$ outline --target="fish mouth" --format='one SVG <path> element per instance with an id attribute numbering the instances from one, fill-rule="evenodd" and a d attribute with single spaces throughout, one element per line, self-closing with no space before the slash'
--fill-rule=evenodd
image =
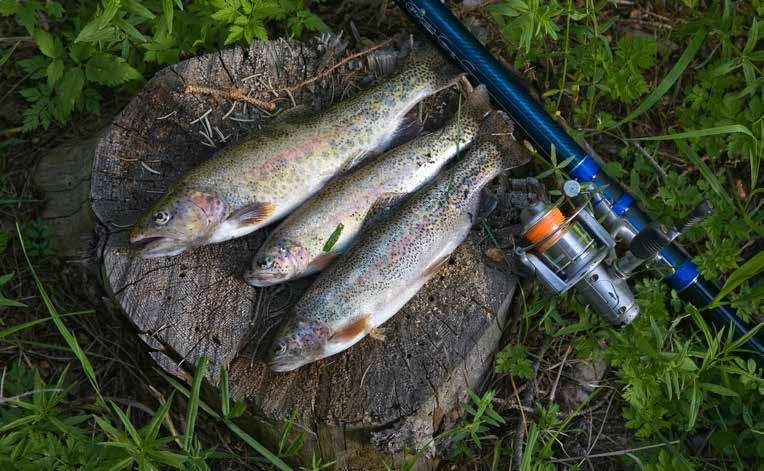
<path id="1" fill-rule="evenodd" d="M 134 249 L 138 251 L 141 256 L 146 259 L 176 255 L 186 250 L 186 246 L 180 242 L 177 238 L 165 236 L 147 236 L 145 237 L 131 237 L 131 244 Z"/>
<path id="2" fill-rule="evenodd" d="M 273 372 L 284 373 L 293 371 L 311 362 L 312 360 L 301 359 L 291 358 L 275 358 L 268 362 L 268 366 Z"/>
<path id="3" fill-rule="evenodd" d="M 268 287 L 290 279 L 292 278 L 286 273 L 275 271 L 261 271 L 247 270 L 243 276 L 245 281 L 250 285 L 256 287 Z"/>

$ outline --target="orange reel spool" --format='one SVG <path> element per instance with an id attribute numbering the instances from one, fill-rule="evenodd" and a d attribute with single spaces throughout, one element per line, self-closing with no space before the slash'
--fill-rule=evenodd
<path id="1" fill-rule="evenodd" d="M 562 235 L 568 230 L 562 226 L 565 220 L 565 216 L 558 207 L 554 207 L 537 222 L 526 231 L 525 238 L 533 244 L 539 244 L 536 249 L 537 253 L 542 253 L 557 242 Z"/>

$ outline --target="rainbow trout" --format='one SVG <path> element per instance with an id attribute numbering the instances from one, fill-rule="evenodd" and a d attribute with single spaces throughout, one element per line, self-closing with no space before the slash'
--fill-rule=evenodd
<path id="1" fill-rule="evenodd" d="M 391 206 L 428 183 L 458 151 L 471 143 L 477 133 L 481 120 L 490 110 L 489 100 L 485 88 L 481 87 L 470 92 L 466 98 L 466 112 L 453 117 L 438 131 L 423 135 L 384 154 L 350 173 L 337 177 L 317 194 L 294 212 L 272 232 L 254 257 L 252 267 L 243 277 L 253 286 L 268 286 L 321 271 L 351 244 L 365 223 L 367 216 L 375 213 L 374 207 L 381 208 Z M 331 247 L 323 250 L 335 230 L 339 235 Z"/>
<path id="2" fill-rule="evenodd" d="M 264 129 L 225 149 L 189 172 L 164 195 L 138 222 L 130 234 L 130 240 L 145 258 L 176 255 L 191 248 L 244 236 L 285 216 L 319 190 L 335 175 L 351 167 L 387 144 L 404 121 L 404 116 L 421 100 L 456 83 L 462 74 L 430 45 L 423 45 L 415 50 L 401 71 L 389 79 L 352 98 L 319 113 L 289 112 Z"/>
<path id="3" fill-rule="evenodd" d="M 485 118 L 478 137 L 470 151 L 450 170 L 442 174 L 429 186 L 396 208 L 385 218 L 363 233 L 349 250 L 324 271 L 296 305 L 294 314 L 279 331 L 270 353 L 270 367 L 275 371 L 288 371 L 348 349 L 393 316 L 445 263 L 455 248 L 466 238 L 476 218 L 482 188 L 500 172 L 528 162 L 528 152 L 511 136 L 512 126 L 503 112 L 493 111 Z"/>

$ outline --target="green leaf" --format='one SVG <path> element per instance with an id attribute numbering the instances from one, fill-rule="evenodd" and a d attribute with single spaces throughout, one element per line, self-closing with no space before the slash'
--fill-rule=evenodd
<path id="1" fill-rule="evenodd" d="M 325 243 L 322 249 L 325 252 L 329 252 L 334 246 L 338 240 L 345 226 L 341 223 L 339 223 Z"/>
<path id="2" fill-rule="evenodd" d="M 56 83 L 60 80 L 63 74 L 64 70 L 64 62 L 60 59 L 55 59 L 48 65 L 47 70 L 47 82 L 49 87 L 54 87 Z"/>
<path id="3" fill-rule="evenodd" d="M 648 110 L 663 97 L 679 78 L 699 50 L 704 41 L 706 34 L 706 30 L 700 30 L 695 33 L 690 43 L 678 60 L 674 66 L 655 89 L 642 102 L 639 106 L 622 120 L 610 127 L 618 127 L 633 120 Z"/>
<path id="4" fill-rule="evenodd" d="M 115 18 L 113 22 L 118 28 L 124 32 L 134 40 L 139 43 L 144 43 L 148 41 L 148 38 L 139 31 L 129 22 L 123 19 L 119 18 Z"/>
<path id="5" fill-rule="evenodd" d="M 127 11 L 145 19 L 154 19 L 155 15 L 142 4 L 137 0 L 122 0 L 122 4 Z"/>
<path id="6" fill-rule="evenodd" d="M 169 410 L 171 406 L 174 395 L 174 391 L 167 400 L 165 400 L 164 404 L 157 410 L 149 424 L 146 427 L 146 437 L 151 440 L 156 439 L 162 422 Z"/>
<path id="7" fill-rule="evenodd" d="M 172 33 L 174 8 L 173 7 L 173 0 L 162 0 L 163 14 L 168 33 Z"/>
<path id="8" fill-rule="evenodd" d="M 116 28 L 110 26 L 103 28 L 100 27 L 100 23 L 97 19 L 89 23 L 83 28 L 75 39 L 75 43 L 82 42 L 95 42 L 113 40 L 117 38 L 116 33 Z"/>
<path id="9" fill-rule="evenodd" d="M 764 250 L 759 252 L 737 269 L 730 275 L 718 294 L 707 308 L 712 308 L 718 306 L 721 299 L 722 299 L 739 286 L 746 281 L 760 274 L 764 269 Z"/>
<path id="10" fill-rule="evenodd" d="M 735 397 L 739 397 L 738 393 L 732 390 L 717 384 L 709 383 L 701 383 L 701 387 L 705 390 L 722 396 Z"/>
<path id="11" fill-rule="evenodd" d="M 131 80 L 136 80 L 142 78 L 141 74 L 123 59 L 109 54 L 101 53 L 97 53 L 88 60 L 85 70 L 88 80 L 102 84 L 112 86 L 121 84 Z"/>
<path id="12" fill-rule="evenodd" d="M 244 30 L 242 26 L 234 25 L 229 28 L 229 33 L 225 40 L 224 45 L 229 45 L 234 43 L 242 37 Z"/>
<path id="13" fill-rule="evenodd" d="M 39 49 L 42 53 L 48 57 L 53 58 L 57 58 L 57 49 L 53 38 L 51 34 L 45 31 L 41 30 L 36 30 L 34 34 L 34 39 Z"/>
<path id="14" fill-rule="evenodd" d="M 193 380 L 191 394 L 188 406 L 186 418 L 186 427 L 184 439 L 184 449 L 190 452 L 192 443 L 199 406 L 200 400 L 200 390 L 206 369 L 207 363 L 207 358 L 203 356 L 199 360 Z"/>
<path id="15" fill-rule="evenodd" d="M 57 99 L 61 112 L 64 117 L 68 117 L 76 102 L 80 96 L 84 85 L 85 79 L 83 71 L 77 67 L 68 70 L 59 84 Z"/>

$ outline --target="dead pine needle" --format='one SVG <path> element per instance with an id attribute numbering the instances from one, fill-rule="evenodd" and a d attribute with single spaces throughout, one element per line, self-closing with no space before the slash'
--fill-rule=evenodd
<path id="1" fill-rule="evenodd" d="M 275 102 L 269 102 L 261 100 L 248 96 L 244 91 L 235 88 L 226 90 L 217 89 L 209 87 L 190 85 L 184 87 L 184 93 L 200 94 L 223 98 L 232 101 L 239 101 L 271 111 L 275 110 L 276 106 Z"/>

